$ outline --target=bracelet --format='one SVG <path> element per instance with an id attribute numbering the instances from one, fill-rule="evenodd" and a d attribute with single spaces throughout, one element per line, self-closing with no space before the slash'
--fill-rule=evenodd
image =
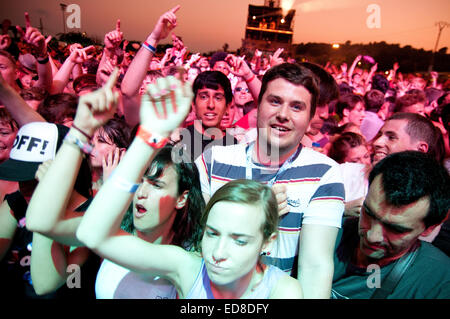
<path id="1" fill-rule="evenodd" d="M 256 75 L 254 73 L 253 76 L 248 80 L 245 81 L 248 83 L 249 83 L 255 79 Z"/>
<path id="2" fill-rule="evenodd" d="M 40 60 L 41 59 L 36 59 L 39 64 L 45 64 L 49 62 L 49 57 L 48 52 L 46 56 L 44 59 Z"/>
<path id="3" fill-rule="evenodd" d="M 147 130 L 140 125 L 137 132 L 136 136 L 141 138 L 145 143 L 153 148 L 158 149 L 163 148 L 168 141 L 168 138 L 163 137 L 157 134 L 148 132 Z"/>
<path id="4" fill-rule="evenodd" d="M 93 145 L 92 145 L 88 143 L 84 143 L 76 137 L 72 135 L 68 134 L 67 134 L 64 139 L 64 141 L 74 145 L 78 146 L 81 151 L 85 154 L 91 154 L 93 150 Z"/>
<path id="5" fill-rule="evenodd" d="M 87 138 L 88 138 L 89 141 L 92 140 L 92 136 L 89 135 L 79 128 L 78 128 L 73 122 L 71 127 L 75 129 L 85 136 Z"/>
<path id="6" fill-rule="evenodd" d="M 127 191 L 129 193 L 135 193 L 139 187 L 140 184 L 133 183 L 128 181 L 121 177 L 116 175 L 114 170 L 109 178 L 115 187 L 119 188 L 119 189 Z"/>
<path id="7" fill-rule="evenodd" d="M 151 45 L 146 41 L 141 45 L 145 48 L 154 54 L 156 53 L 156 48 Z"/>

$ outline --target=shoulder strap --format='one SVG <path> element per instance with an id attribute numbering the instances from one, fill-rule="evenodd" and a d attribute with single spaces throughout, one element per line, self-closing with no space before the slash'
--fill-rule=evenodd
<path id="1" fill-rule="evenodd" d="M 371 299 L 386 299 L 387 296 L 392 293 L 406 271 L 413 262 L 417 255 L 419 248 L 417 248 L 413 251 L 403 256 L 395 263 L 394 267 L 383 281 L 380 288 L 377 288 L 373 294 L 372 293 Z"/>

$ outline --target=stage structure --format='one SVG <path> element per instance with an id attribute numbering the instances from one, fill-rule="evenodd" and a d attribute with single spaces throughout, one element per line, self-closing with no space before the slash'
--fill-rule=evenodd
<path id="1" fill-rule="evenodd" d="M 257 49 L 266 53 L 272 53 L 278 48 L 284 48 L 286 53 L 291 53 L 292 47 L 295 11 L 293 8 L 285 13 L 280 5 L 280 0 L 276 1 L 265 0 L 264 6 L 248 5 L 248 13 L 247 22 L 245 30 L 245 37 L 242 41 L 242 47 L 245 51 L 249 51 L 253 52 Z"/>

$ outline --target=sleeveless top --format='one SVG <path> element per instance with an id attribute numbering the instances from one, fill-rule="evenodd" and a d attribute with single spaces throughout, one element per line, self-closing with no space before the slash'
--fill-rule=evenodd
<path id="1" fill-rule="evenodd" d="M 98 272 L 95 285 L 96 299 L 175 299 L 177 294 L 176 288 L 167 280 L 163 278 L 133 272 L 106 259 L 104 259 Z"/>
<path id="2" fill-rule="evenodd" d="M 264 276 L 262 280 L 246 299 L 268 299 L 272 290 L 280 279 L 284 276 L 288 275 L 280 269 L 276 267 L 271 265 L 267 265 Z M 212 292 L 210 284 L 210 280 L 208 276 L 206 267 L 203 259 L 202 262 L 201 267 L 193 286 L 185 299 L 215 299 Z"/>

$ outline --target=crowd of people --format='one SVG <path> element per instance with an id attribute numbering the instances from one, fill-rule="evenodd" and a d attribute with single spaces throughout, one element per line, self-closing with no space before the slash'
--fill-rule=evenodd
<path id="1" fill-rule="evenodd" d="M 44 37 L 25 12 L 25 26 L 15 28 L 5 19 L 0 37 L 0 278 L 8 298 L 157 299 L 192 298 L 243 298 L 272 299 L 306 298 L 385 299 L 450 298 L 450 141 L 450 82 L 432 71 L 428 77 L 401 73 L 397 62 L 389 72 L 380 72 L 371 56 L 358 55 L 350 66 L 295 61 L 278 47 L 272 53 L 259 51 L 236 54 L 219 51 L 210 56 L 190 52 L 180 36 L 175 34 L 179 5 L 162 14 L 144 42 L 127 41 L 118 19 L 114 30 L 105 34 L 103 46 L 69 44 Z M 171 36 L 172 44 L 163 54 L 157 54 L 158 43 Z M 373 65 L 368 71 L 360 67 L 362 59 Z"/>

